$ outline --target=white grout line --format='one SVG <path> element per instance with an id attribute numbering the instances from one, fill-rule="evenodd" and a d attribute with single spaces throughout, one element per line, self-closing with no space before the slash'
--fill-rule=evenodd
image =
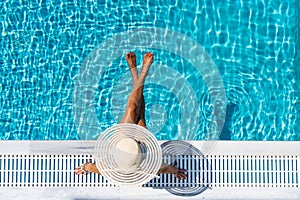
<path id="1" fill-rule="evenodd" d="M 233 156 L 231 160 L 230 166 L 231 174 L 231 187 L 233 187 L 235 183 L 236 177 L 236 172 L 235 174 L 236 169 L 235 171 L 236 167 L 236 162 L 235 164 L 236 160 L 236 156 Z"/>
<path id="2" fill-rule="evenodd" d="M 6 155 L 4 159 L 6 160 L 3 160 L 4 164 L 4 169 L 3 167 L 4 172 L 3 170 L 4 174 L 4 186 L 7 186 L 8 182 L 8 176 L 7 171 L 8 165 Z"/>
<path id="3" fill-rule="evenodd" d="M 299 155 L 296 159 L 295 169 L 296 173 L 296 177 L 297 185 L 299 188 L 300 180 L 299 168 L 300 162 L 300 157 Z"/>
<path id="4" fill-rule="evenodd" d="M 296 162 L 297 164 L 296 157 L 294 156 L 292 156 L 292 160 L 291 164 L 292 170 L 291 177 L 293 184 L 292 186 L 294 187 L 297 183 L 296 178 L 297 171 L 296 170 Z"/>

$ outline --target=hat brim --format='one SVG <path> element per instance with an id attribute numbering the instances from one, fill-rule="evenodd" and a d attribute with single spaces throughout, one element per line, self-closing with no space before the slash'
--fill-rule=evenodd
<path id="1" fill-rule="evenodd" d="M 128 124 L 124 123 L 115 125 L 107 129 L 102 133 L 100 135 L 97 141 L 94 151 L 94 156 L 96 163 L 97 168 L 102 175 L 108 180 L 114 184 L 120 186 L 141 186 L 149 181 L 156 176 L 157 173 L 161 166 L 162 160 L 162 153 L 161 148 L 157 140 L 153 134 L 145 128 L 141 126 L 134 124 Z M 114 148 L 118 142 L 125 138 L 131 138 L 140 143 L 147 149 L 147 153 L 143 153 L 143 159 L 139 163 L 128 170 L 119 169 L 118 165 L 114 157 Z"/>

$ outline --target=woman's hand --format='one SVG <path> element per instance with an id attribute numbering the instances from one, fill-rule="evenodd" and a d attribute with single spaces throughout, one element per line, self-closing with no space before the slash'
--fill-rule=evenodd
<path id="1" fill-rule="evenodd" d="M 75 170 L 75 174 L 78 175 L 78 174 L 85 175 L 90 171 L 90 165 L 93 165 L 93 162 L 92 164 L 90 159 L 89 158 L 88 162 L 82 165 L 77 167 Z"/>
<path id="2" fill-rule="evenodd" d="M 178 169 L 177 166 L 177 161 L 175 161 L 175 163 L 171 166 L 170 166 L 172 169 L 172 175 L 173 173 L 175 177 L 180 180 L 182 179 L 186 179 L 187 177 L 186 172 L 188 171 L 184 169 Z"/>
<path id="3" fill-rule="evenodd" d="M 174 174 L 175 177 L 180 180 L 185 179 L 187 178 L 186 171 L 188 170 L 182 169 L 178 169 L 177 166 L 177 162 L 175 161 L 176 162 L 172 165 L 164 165 L 159 169 L 158 174 Z"/>

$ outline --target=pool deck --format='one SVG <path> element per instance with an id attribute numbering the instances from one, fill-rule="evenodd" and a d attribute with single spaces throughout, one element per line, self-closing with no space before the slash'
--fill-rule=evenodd
<path id="1" fill-rule="evenodd" d="M 0 187 L 0 199 L 19 199 L 22 197 L 26 199 L 74 199 L 139 199 L 165 199 L 300 199 L 300 187 L 213 187 L 196 196 L 190 197 L 181 197 L 173 195 L 163 189 L 143 188 L 130 188 L 108 187 L 99 188 L 91 187 Z M 187 141 L 201 150 L 204 155 L 264 155 L 287 156 L 300 156 L 300 142 L 273 142 L 265 141 L 261 142 L 251 141 Z M 96 141 L 0 141 L 0 155 L 31 154 L 82 154 L 93 153 L 93 148 Z M 166 141 L 158 141 L 162 143 Z"/>
<path id="2" fill-rule="evenodd" d="M 125 200 L 136 199 L 138 200 L 143 199 L 148 200 L 157 199 L 184 200 L 194 200 L 205 199 L 209 200 L 222 199 L 271 199 L 283 200 L 294 199 L 300 199 L 300 195 L 299 188 L 229 188 L 213 188 L 212 190 L 208 190 L 198 196 L 190 197 L 181 197 L 175 196 L 162 189 L 142 188 L 71 188 L 4 188 L 0 188 L 0 198 L 8 200 L 13 199 L 19 199 L 22 197 L 27 197 L 23 199 L 59 200 L 93 200 L 97 199 L 114 200 Z"/>
<path id="3" fill-rule="evenodd" d="M 188 142 L 201 150 L 204 155 L 243 155 L 247 154 L 262 155 L 292 155 L 300 155 L 300 141 L 295 141 L 291 142 L 287 141 L 223 141 L 186 141 Z M 70 154 L 93 153 L 93 151 L 96 141 L 92 140 L 69 141 L 57 140 L 48 141 L 44 140 L 24 141 L 10 141 L 12 140 L 5 141 L 1 140 L 0 143 L 0 154 L 66 154 Z M 163 139 L 158 142 L 161 144 L 165 142 Z"/>

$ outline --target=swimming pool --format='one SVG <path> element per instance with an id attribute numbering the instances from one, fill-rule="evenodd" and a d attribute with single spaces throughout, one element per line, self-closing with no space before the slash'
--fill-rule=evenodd
<path id="1" fill-rule="evenodd" d="M 112 38 L 139 28 L 146 30 L 167 30 L 171 33 L 184 41 L 192 40 L 205 50 L 214 66 L 201 66 L 200 71 L 194 66 L 192 61 L 178 53 L 180 49 L 174 44 L 175 51 L 170 51 L 167 47 L 151 48 L 152 41 L 147 41 L 148 47 L 144 45 L 131 46 L 120 50 L 121 56 L 113 58 L 97 79 L 97 91 L 92 94 L 94 99 L 93 105 L 99 125 L 97 131 L 102 130 L 118 122 L 131 87 L 126 62 L 124 58 L 127 49 L 135 51 L 139 63 L 147 50 L 155 53 L 154 65 L 149 76 L 149 81 L 145 87 L 146 115 L 148 127 L 160 140 L 178 139 L 197 140 L 213 139 L 232 140 L 300 140 L 299 119 L 299 51 L 299 6 L 297 0 L 271 0 L 267 2 L 262 0 L 224 1 L 209 0 L 205 1 L 120 1 L 103 2 L 99 1 L 38 1 L 32 0 L 24 2 L 12 0 L 0 3 L 1 35 L 1 50 L 3 55 L 0 59 L 1 100 L 0 139 L 7 140 L 67 140 L 82 139 L 78 133 L 78 121 L 83 115 L 74 112 L 74 94 L 80 82 L 81 70 L 90 67 L 86 61 L 104 44 Z M 215 90 L 215 98 L 222 103 L 220 111 L 227 111 L 222 123 L 222 131 L 211 134 L 210 129 L 215 120 L 212 116 L 215 107 L 212 95 Z M 209 85 L 209 76 L 217 71 L 223 83 Z M 86 139 L 96 138 L 98 131 L 87 134 Z M 218 94 L 224 90 L 226 96 L 220 100 Z M 123 42 L 112 43 L 113 48 Z M 161 34 L 156 37 L 161 38 L 166 34 Z M 108 59 L 111 54 L 105 54 Z M 208 70 L 202 72 L 203 67 Z"/>

